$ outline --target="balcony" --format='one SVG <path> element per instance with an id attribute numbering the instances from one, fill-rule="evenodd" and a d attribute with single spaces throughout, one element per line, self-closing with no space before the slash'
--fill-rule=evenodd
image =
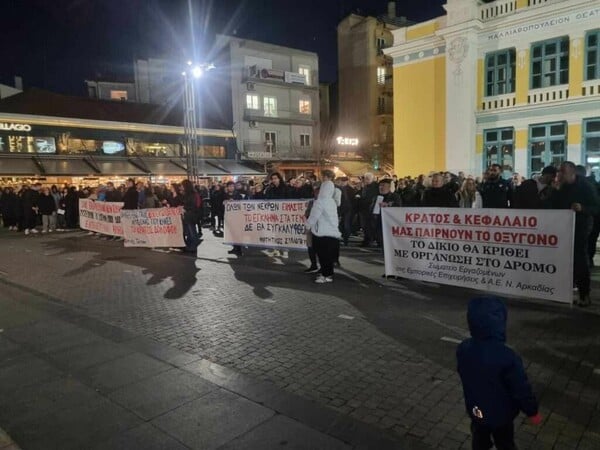
<path id="1" fill-rule="evenodd" d="M 483 111 L 496 110 L 510 108 L 516 106 L 516 97 L 515 93 L 506 94 L 495 96 L 485 97 L 480 109 Z"/>
<path id="2" fill-rule="evenodd" d="M 254 66 L 242 68 L 242 82 L 245 83 L 251 82 L 267 84 L 279 86 L 297 87 L 306 89 L 318 90 L 317 71 L 310 71 L 310 79 L 308 84 L 305 76 L 299 73 L 273 69 L 262 69 Z"/>
<path id="3" fill-rule="evenodd" d="M 311 160 L 315 159 L 314 150 L 312 147 L 303 147 L 299 145 L 281 144 L 272 145 L 272 144 L 265 142 L 244 141 L 242 155 L 247 159 L 262 161 L 275 160 Z"/>
<path id="4" fill-rule="evenodd" d="M 513 14 L 517 11 L 517 0 L 497 0 L 490 3 L 482 3 L 479 7 L 479 19 L 484 22 L 507 16 Z M 528 0 L 528 7 L 536 7 L 552 3 L 556 3 L 567 0 Z"/>
<path id="5" fill-rule="evenodd" d="M 282 124 L 292 124 L 313 126 L 317 123 L 312 114 L 306 114 L 296 111 L 278 110 L 271 112 L 267 112 L 261 109 L 244 109 L 244 121 L 275 123 Z"/>
<path id="6" fill-rule="evenodd" d="M 591 80 L 583 82 L 582 92 L 582 96 L 586 97 L 595 96 L 600 96 L 600 79 L 594 79 L 596 80 Z"/>
<path id="7" fill-rule="evenodd" d="M 565 84 L 566 85 L 561 85 L 538 89 L 532 90 L 529 91 L 528 100 L 528 104 L 538 104 L 554 102 L 560 101 L 567 100 L 569 96 L 569 86 Z"/>

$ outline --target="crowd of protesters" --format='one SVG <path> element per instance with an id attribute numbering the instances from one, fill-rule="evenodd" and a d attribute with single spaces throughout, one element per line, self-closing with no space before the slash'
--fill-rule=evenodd
<path id="1" fill-rule="evenodd" d="M 77 228 L 79 217 L 78 198 L 91 198 L 98 201 L 123 202 L 123 209 L 182 207 L 186 252 L 195 252 L 202 239 L 203 226 L 210 228 L 216 236 L 223 236 L 225 202 L 247 199 L 311 199 L 307 221 L 309 250 L 311 265 L 306 272 L 320 272 L 317 282 L 333 282 L 333 267 L 339 263 L 339 245 L 349 245 L 351 236 L 362 237 L 359 245 L 383 247 L 381 207 L 472 208 L 571 209 L 576 212 L 574 264 L 574 279 L 579 291 L 581 305 L 589 305 L 590 274 L 600 228 L 599 182 L 582 167 L 565 161 L 559 168 L 548 166 L 536 177 L 526 180 L 516 174 L 510 179 L 503 179 L 501 166 L 493 165 L 479 178 L 446 172 L 402 178 L 387 176 L 377 180 L 373 174 L 365 173 L 361 178 L 336 177 L 332 171 L 322 171 L 321 181 L 314 176 L 293 178 L 286 181 L 277 171 L 263 180 L 229 181 L 196 186 L 189 181 L 168 185 L 155 185 L 131 179 L 119 187 L 111 183 L 94 188 L 67 186 L 44 187 L 39 183 L 18 188 L 8 187 L 1 189 L 0 210 L 5 228 L 26 233 L 48 233 Z M 229 253 L 241 255 L 243 249 L 237 245 Z"/>

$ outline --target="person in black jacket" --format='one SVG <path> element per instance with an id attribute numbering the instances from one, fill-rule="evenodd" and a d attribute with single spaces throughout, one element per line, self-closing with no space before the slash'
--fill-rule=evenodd
<path id="1" fill-rule="evenodd" d="M 383 179 L 378 183 L 379 187 L 379 195 L 374 198 L 371 206 L 371 210 L 373 227 L 375 229 L 376 235 L 377 246 L 383 248 L 383 238 L 382 217 L 382 213 L 381 209 L 387 207 L 398 207 L 402 206 L 401 197 L 395 192 L 391 192 L 392 180 L 390 179 Z"/>
<path id="2" fill-rule="evenodd" d="M 472 445 L 473 450 L 489 450 L 495 443 L 496 449 L 516 450 L 514 440 L 514 420 L 521 410 L 529 417 L 532 424 L 538 425 L 541 421 L 537 401 L 527 377 L 521 358 L 511 349 L 505 345 L 507 313 L 505 305 L 499 298 L 491 296 L 474 297 L 469 303 L 467 318 L 470 331 L 472 337 L 463 341 L 458 347 L 456 353 L 459 373 L 462 383 L 466 410 L 471 419 Z M 490 442 L 493 436 L 494 443 Z"/>
<path id="3" fill-rule="evenodd" d="M 37 233 L 36 227 L 37 223 L 38 205 L 40 184 L 36 184 L 31 187 L 26 186 L 23 192 L 22 199 L 23 212 L 24 232 L 27 236 L 30 233 Z"/>
<path id="4" fill-rule="evenodd" d="M 430 207 L 451 208 L 458 207 L 458 202 L 455 195 L 451 190 L 444 186 L 444 175 L 437 173 L 432 176 L 432 184 L 430 188 L 426 189 L 423 196 L 422 205 L 424 207 Z"/>
<path id="5" fill-rule="evenodd" d="M 348 177 L 342 177 L 340 180 L 340 189 L 342 193 L 341 204 L 337 211 L 340 218 L 343 243 L 347 246 L 352 232 L 352 222 L 355 212 L 353 206 L 353 202 L 356 195 L 356 192 L 353 187 L 349 185 L 349 181 Z"/>
<path id="6" fill-rule="evenodd" d="M 373 224 L 372 217 L 372 207 L 373 201 L 379 193 L 379 186 L 372 173 L 365 173 L 363 177 L 361 191 L 357 194 L 359 211 L 360 223 L 364 234 L 361 246 L 368 247 L 372 242 L 376 240 L 377 232 Z"/>
<path id="7" fill-rule="evenodd" d="M 210 195 L 211 212 L 212 220 L 212 225 L 214 232 L 218 234 L 221 233 L 224 226 L 224 207 L 223 203 L 224 199 L 224 192 L 222 187 L 220 184 L 216 184 Z"/>
<path id="8" fill-rule="evenodd" d="M 42 193 L 40 196 L 38 201 L 39 213 L 42 217 L 42 233 L 52 232 L 56 230 L 56 205 L 55 201 L 48 188 L 43 188 Z"/>
<path id="9" fill-rule="evenodd" d="M 4 189 L 2 196 L 2 202 L 1 211 L 4 227 L 6 227 L 11 231 L 17 231 L 17 206 L 18 200 L 13 188 L 12 187 L 8 187 Z"/>
<path id="10" fill-rule="evenodd" d="M 122 200 L 122 196 L 120 191 L 115 189 L 114 185 L 112 182 L 108 182 L 106 186 L 105 201 L 108 202 L 121 202 Z"/>
<path id="11" fill-rule="evenodd" d="M 192 182 L 188 180 L 183 180 L 181 184 L 183 192 L 182 198 L 184 211 L 183 215 L 184 235 L 185 247 L 184 251 L 187 253 L 197 254 L 197 249 L 201 241 L 198 234 L 197 226 L 199 210 L 196 199 L 196 194 Z"/>
<path id="12" fill-rule="evenodd" d="M 486 180 L 480 186 L 480 192 L 482 199 L 482 208 L 509 208 L 512 198 L 512 190 L 511 183 L 501 177 L 502 171 L 502 167 L 497 164 L 492 164 L 486 173 Z"/>
<path id="13" fill-rule="evenodd" d="M 284 199 L 288 198 L 288 189 L 283 178 L 280 173 L 274 172 L 270 177 L 271 182 L 265 191 L 265 199 Z"/>
<path id="14" fill-rule="evenodd" d="M 71 186 L 68 190 L 64 200 L 65 206 L 65 217 L 66 227 L 70 229 L 76 228 L 78 226 L 79 218 L 79 196 L 75 187 Z"/>
<path id="15" fill-rule="evenodd" d="M 590 274 L 588 250 L 588 239 L 592 226 L 593 218 L 599 211 L 599 201 L 595 191 L 588 181 L 576 174 L 576 166 L 571 162 L 562 162 L 558 173 L 559 189 L 553 192 L 550 201 L 552 209 L 569 209 L 575 211 L 575 225 L 573 271 L 574 280 L 579 292 L 579 301 L 574 303 L 584 307 L 591 305 L 590 294 Z"/>
<path id="16" fill-rule="evenodd" d="M 238 201 L 243 200 L 242 194 L 236 190 L 235 184 L 231 181 L 226 184 L 223 200 L 223 205 L 227 202 L 234 201 Z M 234 254 L 240 256 L 242 255 L 242 247 L 238 245 L 234 245 L 232 249 L 227 252 L 230 254 Z"/>
<path id="17" fill-rule="evenodd" d="M 550 207 L 549 202 L 553 189 L 552 184 L 557 174 L 557 169 L 553 166 L 548 166 L 543 169 L 540 177 L 535 180 L 532 179 L 523 181 L 514 191 L 512 207 L 518 209 L 545 209 Z"/>
<path id="18" fill-rule="evenodd" d="M 127 180 L 126 185 L 127 189 L 123 197 L 123 210 L 131 210 L 138 209 L 139 193 L 136 187 L 135 181 L 131 178 Z"/>

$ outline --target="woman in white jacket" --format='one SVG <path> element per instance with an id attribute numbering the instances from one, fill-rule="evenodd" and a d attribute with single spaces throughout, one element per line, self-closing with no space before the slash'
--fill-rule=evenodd
<path id="1" fill-rule="evenodd" d="M 341 234 L 339 230 L 339 224 L 337 206 L 335 199 L 335 187 L 332 181 L 327 180 L 322 183 L 320 189 L 317 199 L 314 201 L 310 215 L 307 221 L 307 226 L 311 231 L 313 238 L 313 245 L 318 257 L 321 269 L 321 273 L 314 282 L 319 283 L 328 283 L 333 282 L 334 264 L 338 250 Z"/>

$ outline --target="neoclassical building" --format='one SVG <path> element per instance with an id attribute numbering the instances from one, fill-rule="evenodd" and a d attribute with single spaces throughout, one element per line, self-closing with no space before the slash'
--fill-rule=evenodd
<path id="1" fill-rule="evenodd" d="M 514 172 L 529 176 L 541 171 L 544 166 L 570 160 L 578 164 L 589 164 L 600 181 L 600 0 L 500 0 L 484 2 L 475 0 L 447 0 L 446 15 L 418 24 L 394 30 L 394 46 L 384 51 L 394 60 L 394 128 L 395 172 L 400 175 L 414 175 L 435 170 L 447 170 L 478 175 L 490 164 L 499 163 L 507 175 Z"/>

